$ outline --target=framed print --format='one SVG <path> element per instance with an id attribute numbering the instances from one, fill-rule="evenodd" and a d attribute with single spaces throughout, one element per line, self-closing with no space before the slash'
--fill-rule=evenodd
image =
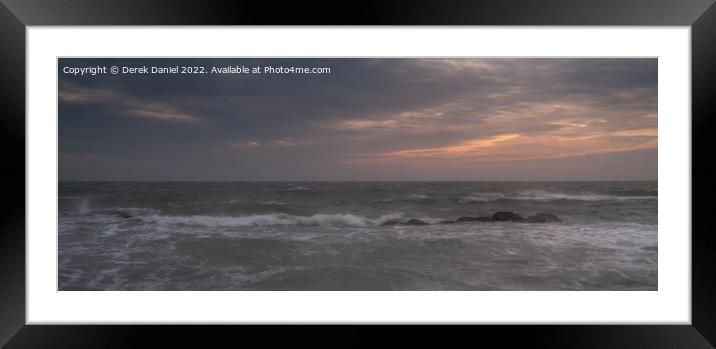
<path id="1" fill-rule="evenodd" d="M 522 325 L 460 327 L 496 338 L 535 339 L 539 346 L 713 347 L 713 239 L 705 225 L 703 202 L 710 193 L 707 135 L 713 127 L 708 106 L 713 97 L 713 40 L 716 12 L 711 2 L 663 3 L 645 10 L 637 1 L 600 6 L 593 4 L 463 2 L 450 9 L 436 4 L 357 9 L 349 14 L 328 7 L 322 14 L 289 4 L 277 13 L 255 4 L 105 4 L 70 2 L 57 7 L 7 1 L 2 9 L 3 118 L 7 155 L 3 171 L 8 207 L 3 215 L 2 340 L 8 347 L 136 345 L 169 336 L 170 327 L 134 327 L 138 324 L 425 324 Z M 339 327 L 356 344 L 370 337 L 369 327 Z M 235 331 L 234 327 L 202 327 L 213 340 Z M 304 335 L 317 329 L 293 328 Z"/>

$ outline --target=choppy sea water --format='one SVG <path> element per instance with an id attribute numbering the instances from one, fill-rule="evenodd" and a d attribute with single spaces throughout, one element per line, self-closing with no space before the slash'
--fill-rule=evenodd
<path id="1" fill-rule="evenodd" d="M 657 181 L 640 182 L 192 182 L 59 182 L 59 290 L 657 290 Z M 490 216 L 499 211 L 510 211 L 526 216 L 541 212 L 558 215 L 562 223 L 482 222 L 444 224 L 465 216 Z M 389 223 L 406 222 L 413 217 L 426 225 L 402 225 Z"/>

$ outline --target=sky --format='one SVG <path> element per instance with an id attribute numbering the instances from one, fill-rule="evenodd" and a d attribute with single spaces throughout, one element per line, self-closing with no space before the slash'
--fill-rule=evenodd
<path id="1" fill-rule="evenodd" d="M 657 58 L 399 58 L 131 59 L 60 59 L 58 63 L 59 180 L 141 180 L 302 181 L 339 180 L 343 181 L 602 180 L 657 180 Z M 93 66 L 144 67 L 204 66 L 207 74 L 97 74 L 73 75 L 69 69 Z M 330 74 L 213 74 L 209 69 L 229 66 L 330 68 Z"/>

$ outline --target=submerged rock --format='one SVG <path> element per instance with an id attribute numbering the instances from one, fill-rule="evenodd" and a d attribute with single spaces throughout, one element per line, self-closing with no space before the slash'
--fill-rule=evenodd
<path id="1" fill-rule="evenodd" d="M 520 222 L 524 220 L 522 216 L 513 212 L 506 211 L 502 211 L 494 214 L 492 218 L 496 221 L 501 221 Z"/>
<path id="2" fill-rule="evenodd" d="M 475 222 L 515 222 L 538 223 L 544 223 L 561 222 L 563 221 L 554 214 L 544 213 L 538 213 L 526 218 L 516 213 L 507 211 L 496 212 L 492 217 L 482 216 L 464 216 L 454 220 L 442 220 L 438 223 L 443 224 L 472 223 Z M 429 225 L 430 223 L 414 218 L 406 221 L 394 220 L 389 220 L 381 223 L 381 226 L 387 226 L 408 225 L 412 226 L 423 225 Z"/>
<path id="3" fill-rule="evenodd" d="M 532 223 L 542 223 L 559 222 L 563 222 L 557 216 L 552 214 L 546 213 L 538 213 L 534 215 L 527 218 L 526 221 Z"/>
<path id="4" fill-rule="evenodd" d="M 410 219 L 406 221 L 401 221 L 392 219 L 384 222 L 379 225 L 384 226 L 388 226 L 409 225 L 414 226 L 419 225 L 429 225 L 429 223 L 416 219 Z"/>
<path id="5" fill-rule="evenodd" d="M 381 223 L 380 225 L 383 226 L 395 226 L 400 224 L 400 221 L 396 220 L 388 220 L 386 221 Z"/>
<path id="6" fill-rule="evenodd" d="M 416 219 L 410 219 L 410 220 L 403 222 L 402 225 L 428 225 L 429 223 Z"/>
<path id="7" fill-rule="evenodd" d="M 120 218 L 126 219 L 134 217 L 129 213 L 127 212 L 121 212 L 116 215 Z"/>
<path id="8" fill-rule="evenodd" d="M 458 218 L 455 222 L 492 222 L 495 220 L 491 217 L 487 217 L 484 216 L 480 217 L 462 217 Z"/>
<path id="9" fill-rule="evenodd" d="M 454 222 L 472 222 L 477 221 L 477 218 L 479 217 L 460 217 Z"/>

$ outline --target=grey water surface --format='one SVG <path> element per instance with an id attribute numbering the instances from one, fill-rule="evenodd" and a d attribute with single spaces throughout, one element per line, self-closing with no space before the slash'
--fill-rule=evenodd
<path id="1" fill-rule="evenodd" d="M 657 181 L 636 182 L 59 182 L 59 290 L 657 290 Z M 499 211 L 510 211 L 526 216 L 541 212 L 558 215 L 562 223 L 482 222 L 444 224 L 464 216 L 490 216 Z M 426 225 L 393 224 L 413 218 Z"/>

